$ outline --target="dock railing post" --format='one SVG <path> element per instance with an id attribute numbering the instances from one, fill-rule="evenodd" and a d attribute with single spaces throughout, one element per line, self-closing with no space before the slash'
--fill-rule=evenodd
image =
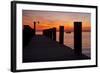
<path id="1" fill-rule="evenodd" d="M 59 33 L 59 43 L 62 44 L 64 43 L 64 26 L 60 26 Z"/>
<path id="2" fill-rule="evenodd" d="M 56 28 L 53 28 L 53 32 L 52 30 L 53 33 L 52 34 L 53 38 L 52 38 L 55 42 L 56 40 Z"/>
<path id="3" fill-rule="evenodd" d="M 74 51 L 75 55 L 80 56 L 82 53 L 82 22 L 74 22 Z"/>
<path id="4" fill-rule="evenodd" d="M 43 35 L 51 39 L 52 40 L 56 41 L 56 28 L 49 28 L 51 29 L 47 29 L 43 30 Z"/>

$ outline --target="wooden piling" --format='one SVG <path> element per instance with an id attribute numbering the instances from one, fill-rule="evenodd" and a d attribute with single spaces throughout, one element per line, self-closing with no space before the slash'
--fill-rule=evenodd
<path id="1" fill-rule="evenodd" d="M 51 40 L 55 40 L 56 42 L 56 28 L 49 28 L 51 29 L 47 29 L 43 30 L 43 35 L 51 39 Z"/>
<path id="2" fill-rule="evenodd" d="M 75 54 L 79 56 L 80 55 L 82 54 L 82 22 L 74 22 L 74 50 Z"/>
<path id="3" fill-rule="evenodd" d="M 56 28 L 53 28 L 52 33 L 52 37 L 53 35 L 52 39 L 56 41 Z"/>
<path id="4" fill-rule="evenodd" d="M 64 26 L 60 26 L 59 33 L 59 43 L 62 44 L 64 43 Z"/>

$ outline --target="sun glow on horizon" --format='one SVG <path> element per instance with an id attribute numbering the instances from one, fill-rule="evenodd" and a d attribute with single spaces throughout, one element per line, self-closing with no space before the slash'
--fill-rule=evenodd
<path id="1" fill-rule="evenodd" d="M 53 28 L 54 27 L 58 30 L 59 30 L 59 26 L 64 26 L 64 30 L 67 31 L 73 31 L 74 22 L 77 21 L 81 21 L 82 23 L 82 30 L 85 31 L 90 31 L 91 30 L 90 27 L 91 27 L 90 23 L 91 25 L 90 20 L 90 16 L 92 16 L 88 13 L 83 13 L 69 12 L 61 12 L 47 11 L 43 11 L 29 10 L 23 10 L 23 25 L 28 25 L 32 28 L 34 28 L 34 26 L 33 22 L 35 21 L 39 21 L 39 24 L 36 24 L 36 29 L 37 31 L 41 31 L 45 29 Z"/>

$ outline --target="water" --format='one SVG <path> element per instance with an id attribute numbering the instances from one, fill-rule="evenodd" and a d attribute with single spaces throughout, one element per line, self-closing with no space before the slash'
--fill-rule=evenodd
<path id="1" fill-rule="evenodd" d="M 82 53 L 90 57 L 91 55 L 91 50 L 90 52 L 91 48 L 91 41 L 90 36 L 91 38 L 90 32 L 82 32 Z M 74 33 L 73 32 L 69 33 L 64 32 L 64 45 L 71 47 L 73 50 L 74 48 Z M 56 39 L 59 43 L 59 32 L 56 33 L 57 37 Z M 36 32 L 36 34 L 42 34 L 42 32 Z"/>
<path id="2" fill-rule="evenodd" d="M 90 39 L 91 35 L 90 37 L 90 32 L 82 32 L 82 53 L 90 57 L 90 53 L 91 43 Z M 67 46 L 72 47 L 70 48 L 74 49 L 74 33 L 73 32 L 69 33 L 64 32 L 64 44 Z M 57 37 L 57 41 L 59 41 L 59 32 L 56 33 Z"/>

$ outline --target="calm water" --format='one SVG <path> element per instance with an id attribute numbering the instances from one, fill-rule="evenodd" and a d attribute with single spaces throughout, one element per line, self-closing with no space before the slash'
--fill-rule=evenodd
<path id="1" fill-rule="evenodd" d="M 82 53 L 83 53 L 88 56 L 90 57 L 91 53 L 90 55 L 91 44 L 91 40 L 90 39 L 91 35 L 90 37 L 90 32 L 82 32 Z M 74 49 L 74 33 L 73 32 L 69 33 L 64 32 L 64 44 L 67 46 L 72 47 L 70 48 Z M 57 32 L 56 35 L 57 35 L 57 39 L 56 39 L 59 43 L 59 32 Z M 42 34 L 42 32 L 38 32 L 35 34 Z"/>

